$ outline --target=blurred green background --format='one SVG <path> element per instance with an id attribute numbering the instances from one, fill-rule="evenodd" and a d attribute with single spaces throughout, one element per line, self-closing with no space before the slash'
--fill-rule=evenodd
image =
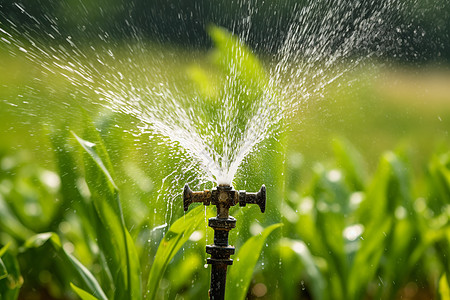
<path id="1" fill-rule="evenodd" d="M 268 188 L 268 211 L 262 217 L 257 208 L 235 209 L 232 213 L 239 221 L 230 239 L 238 250 L 252 237 L 271 224 L 281 222 L 284 226 L 269 237 L 247 286 L 236 287 L 245 297 L 270 299 L 445 299 L 449 275 L 449 220 L 450 178 L 449 131 L 450 125 L 449 6 L 447 2 L 405 1 L 405 15 L 396 17 L 398 27 L 405 21 L 428 32 L 424 38 L 416 39 L 414 32 L 403 31 L 408 44 L 392 53 L 388 51 L 369 64 L 353 70 L 328 87 L 324 98 L 311 99 L 284 124 L 284 131 L 279 137 L 265 142 L 261 151 L 251 156 L 236 180 L 236 188 L 256 191 L 263 182 Z M 183 172 L 162 139 L 134 135 L 139 119 L 111 112 L 91 103 L 78 100 L 96 96 L 89 90 L 78 90 L 59 74 L 45 74 L 39 59 L 32 61 L 3 45 L 0 50 L 0 246 L 9 245 L 0 252 L 0 288 L 3 299 L 77 299 L 69 284 L 84 285 L 68 265 L 66 253 L 74 256 L 93 274 L 109 298 L 124 299 L 124 295 L 116 292 L 106 271 L 113 268 L 89 216 L 95 215 L 92 187 L 86 183 L 91 173 L 82 149 L 69 131 L 99 144 L 104 143 L 110 159 L 123 208 L 126 226 L 136 246 L 144 286 L 149 276 L 161 241 L 171 225 L 183 215 L 180 194 L 184 183 L 167 176 L 174 171 Z M 83 52 L 90 53 L 89 47 L 96 47 L 99 33 L 109 32 L 115 56 L 129 58 L 130 47 L 146 47 L 137 60 L 150 66 L 157 65 L 160 78 L 182 82 L 193 67 L 210 60 L 211 42 L 204 28 L 211 23 L 232 29 L 236 19 L 247 16 L 249 9 L 245 1 L 73 1 L 1 2 L 0 7 L 1 29 L 14 33 L 13 21 L 24 44 L 34 40 L 58 46 L 58 39 L 70 34 Z M 202 222 L 175 257 L 171 258 L 155 293 L 155 299 L 205 299 L 209 282 L 209 270 L 205 269 L 205 244 L 212 241 L 211 231 Z M 254 1 L 259 13 L 254 13 L 249 44 L 264 65 L 270 65 L 270 54 L 284 38 L 290 19 L 290 9 L 295 1 Z M 32 238 L 43 232 L 55 232 L 61 239 L 62 250 L 45 243 Z M 52 20 L 57 20 L 60 36 L 50 42 L 46 33 L 54 32 Z M 38 27 L 14 2 L 41 21 Z M 94 122 L 100 137 L 89 134 L 90 119 Z M 120 59 L 111 61 L 120 67 Z"/>

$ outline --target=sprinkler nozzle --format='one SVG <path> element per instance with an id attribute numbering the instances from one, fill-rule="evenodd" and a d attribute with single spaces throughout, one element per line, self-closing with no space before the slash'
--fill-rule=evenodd
<path id="1" fill-rule="evenodd" d="M 211 204 L 218 206 L 226 208 L 226 209 L 239 203 L 240 207 L 246 206 L 246 204 L 257 204 L 260 208 L 261 212 L 265 213 L 266 197 L 266 188 L 264 184 L 258 193 L 246 192 L 245 190 L 237 191 L 230 186 L 219 186 L 210 191 L 211 190 L 197 191 L 192 191 L 186 183 L 183 193 L 183 198 L 184 210 L 187 211 L 190 205 L 195 202 L 200 202 L 207 206 Z"/>
<path id="2" fill-rule="evenodd" d="M 246 204 L 257 204 L 263 214 L 265 212 L 266 198 L 266 189 L 264 184 L 258 193 L 245 192 L 245 190 L 237 191 L 233 189 L 230 185 L 219 185 L 211 190 L 197 191 L 192 191 L 186 183 L 183 193 L 183 198 L 184 210 L 187 211 L 190 205 L 195 202 L 200 202 L 206 205 L 214 204 L 217 209 L 217 216 L 209 219 L 208 226 L 214 230 L 214 244 L 206 246 L 206 252 L 212 256 L 207 259 L 207 263 L 212 265 L 211 270 L 211 282 L 209 294 L 211 300 L 224 299 L 227 267 L 233 263 L 233 260 L 229 257 L 235 253 L 235 248 L 228 244 L 229 231 L 236 227 L 236 219 L 229 215 L 229 208 L 239 203 L 240 206 L 246 206 Z"/>
<path id="3" fill-rule="evenodd" d="M 211 200 L 211 192 L 210 190 L 198 191 L 192 191 L 186 183 L 184 189 L 183 193 L 183 197 L 184 211 L 187 211 L 190 205 L 191 204 L 195 202 L 201 202 L 205 205 L 209 205 Z"/>
<path id="4" fill-rule="evenodd" d="M 260 191 L 256 193 L 252 193 L 244 191 L 239 191 L 239 205 L 242 207 L 246 206 L 246 204 L 257 204 L 260 208 L 260 209 L 263 214 L 265 212 L 266 200 L 266 188 L 263 184 L 260 190 Z"/>

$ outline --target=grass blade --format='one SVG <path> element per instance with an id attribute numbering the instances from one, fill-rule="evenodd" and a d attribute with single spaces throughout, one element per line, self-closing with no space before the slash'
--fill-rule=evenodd
<path id="1" fill-rule="evenodd" d="M 278 224 L 274 224 L 266 228 L 258 235 L 252 237 L 242 246 L 235 258 L 234 264 L 230 269 L 227 276 L 228 277 L 227 282 L 225 296 L 226 299 L 234 300 L 245 299 L 246 294 L 252 278 L 254 268 L 259 258 L 263 246 L 267 237 L 276 229 L 283 225 L 279 222 Z"/>
<path id="2" fill-rule="evenodd" d="M 384 220 L 366 229 L 363 235 L 364 239 L 361 241 L 361 245 L 354 259 L 348 280 L 348 299 L 359 299 L 363 296 L 368 283 L 375 277 L 382 256 L 384 252 L 387 237 L 385 232 L 389 232 L 392 225 L 392 218 L 387 216 Z"/>

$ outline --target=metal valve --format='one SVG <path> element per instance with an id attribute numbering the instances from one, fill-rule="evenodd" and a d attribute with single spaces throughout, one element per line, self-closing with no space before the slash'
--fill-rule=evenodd
<path id="1" fill-rule="evenodd" d="M 218 186 L 212 190 L 196 191 L 192 191 L 186 183 L 183 193 L 183 198 L 184 210 L 187 211 L 190 205 L 195 202 L 199 202 L 208 205 L 212 204 L 218 206 L 223 206 L 224 208 L 228 208 L 237 204 L 238 202 L 241 207 L 243 207 L 247 204 L 257 204 L 260 208 L 261 212 L 265 213 L 266 197 L 266 189 L 264 184 L 258 193 L 247 192 L 244 190 L 236 191 L 230 186 Z"/>
<path id="2" fill-rule="evenodd" d="M 186 183 L 183 192 L 183 197 L 184 211 L 187 211 L 190 205 L 191 204 L 195 202 L 201 202 L 205 205 L 209 205 L 210 204 L 211 196 L 211 192 L 210 190 L 198 191 L 193 192 Z"/>
<path id="3" fill-rule="evenodd" d="M 266 200 L 266 190 L 265 185 L 262 185 L 262 186 L 259 192 L 255 193 L 248 192 L 244 191 L 239 191 L 239 205 L 242 207 L 246 206 L 246 204 L 257 204 L 260 208 L 261 212 L 263 213 L 265 212 Z"/>
<path id="4" fill-rule="evenodd" d="M 192 191 L 186 183 L 183 192 L 183 198 L 184 210 L 187 211 L 190 205 L 195 202 L 199 202 L 205 205 L 215 204 L 217 208 L 217 216 L 209 219 L 208 224 L 214 231 L 214 244 L 206 246 L 206 252 L 212 256 L 207 259 L 207 263 L 211 265 L 211 282 L 209 294 L 211 299 L 216 300 L 224 300 L 227 266 L 231 265 L 234 261 L 229 257 L 235 253 L 235 248 L 228 244 L 229 231 L 236 227 L 236 219 L 229 215 L 229 208 L 239 203 L 240 206 L 246 206 L 246 204 L 257 204 L 260 208 L 261 212 L 264 213 L 266 202 L 266 189 L 263 184 L 260 191 L 256 193 L 247 192 L 243 190 L 237 191 L 228 185 L 219 185 L 211 190 L 197 191 Z"/>

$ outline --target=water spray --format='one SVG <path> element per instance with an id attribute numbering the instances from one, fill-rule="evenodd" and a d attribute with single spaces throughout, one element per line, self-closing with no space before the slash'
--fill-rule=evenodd
<path id="1" fill-rule="evenodd" d="M 232 265 L 233 260 L 229 257 L 235 253 L 235 247 L 228 244 L 229 231 L 236 227 L 236 219 L 229 215 L 229 208 L 238 204 L 243 207 L 249 204 L 257 204 L 260 208 L 261 212 L 265 213 L 266 195 L 266 189 L 263 184 L 260 191 L 256 193 L 247 192 L 243 190 L 238 191 L 233 189 L 230 185 L 220 185 L 211 190 L 197 191 L 192 191 L 186 183 L 184 188 L 183 197 L 184 210 L 187 211 L 190 205 L 195 202 L 200 202 L 205 205 L 216 204 L 217 212 L 217 216 L 208 219 L 208 226 L 214 230 L 214 244 L 206 246 L 206 252 L 212 256 L 207 259 L 207 263 L 211 265 L 211 281 L 209 293 L 210 299 L 219 300 L 224 299 L 225 294 L 226 274 L 228 265 Z"/>

